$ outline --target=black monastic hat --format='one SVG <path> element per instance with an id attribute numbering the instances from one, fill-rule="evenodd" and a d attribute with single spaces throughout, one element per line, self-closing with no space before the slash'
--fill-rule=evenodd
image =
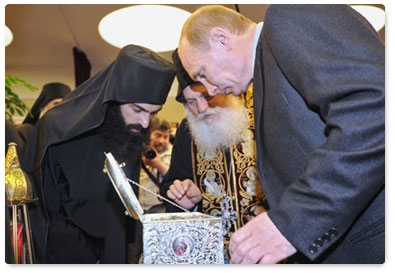
<path id="1" fill-rule="evenodd" d="M 170 62 L 151 50 L 143 47 L 131 44 L 124 47 L 120 52 L 118 57 L 115 61 L 112 68 L 108 73 L 108 82 L 106 85 L 110 87 L 109 94 L 104 97 L 109 99 L 121 102 L 148 103 L 150 104 L 161 105 L 165 103 L 176 73 L 175 66 Z"/>
<path id="2" fill-rule="evenodd" d="M 176 98 L 177 101 L 182 103 L 186 103 L 185 99 L 183 95 L 183 90 L 188 86 L 193 83 L 196 83 L 190 77 L 183 67 L 180 59 L 178 53 L 178 49 L 177 49 L 173 52 L 172 56 L 173 62 L 176 66 L 177 72 L 176 76 L 179 84 L 179 86 Z"/>
<path id="3" fill-rule="evenodd" d="M 59 98 L 63 98 L 72 92 L 68 85 L 58 82 L 54 82 L 52 83 L 48 83 L 44 85 L 42 90 L 39 96 L 36 100 L 31 109 L 30 113 L 24 118 L 23 124 L 28 123 L 32 124 L 36 124 L 39 118 L 41 110 L 44 107 L 50 102 L 55 99 Z"/>

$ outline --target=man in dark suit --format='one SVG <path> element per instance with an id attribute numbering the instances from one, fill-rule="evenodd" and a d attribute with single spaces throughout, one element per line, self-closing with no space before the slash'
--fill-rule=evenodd
<path id="1" fill-rule="evenodd" d="M 385 46 L 373 28 L 362 16 L 346 5 L 271 5 L 267 11 L 264 23 L 257 24 L 237 13 L 222 6 L 207 6 L 196 11 L 184 24 L 178 50 L 183 66 L 193 80 L 203 83 L 211 96 L 218 93 L 238 95 L 245 92 L 252 82 L 254 87 L 254 105 L 258 160 L 257 166 L 260 179 L 270 207 L 269 212 L 261 214 L 233 234 L 230 244 L 231 263 L 276 263 L 286 259 L 290 262 L 309 263 L 384 263 L 385 259 Z"/>

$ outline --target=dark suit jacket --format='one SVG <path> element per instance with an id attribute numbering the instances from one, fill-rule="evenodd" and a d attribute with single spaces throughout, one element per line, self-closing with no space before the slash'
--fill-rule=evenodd
<path id="1" fill-rule="evenodd" d="M 272 5 L 267 12 L 256 54 L 254 77 L 254 104 L 258 151 L 258 165 L 260 178 L 270 205 L 269 216 L 280 231 L 308 260 L 296 260 L 297 262 L 332 263 L 383 263 L 385 254 L 385 204 L 384 200 L 385 180 L 385 53 L 384 46 L 374 30 L 362 17 L 347 6 L 339 5 L 329 8 L 325 5 Z"/>

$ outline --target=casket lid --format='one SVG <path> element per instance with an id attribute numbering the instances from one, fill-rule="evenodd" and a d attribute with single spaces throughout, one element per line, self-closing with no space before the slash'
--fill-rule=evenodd
<path id="1" fill-rule="evenodd" d="M 105 153 L 106 157 L 107 157 L 105 161 L 104 166 L 109 177 L 114 187 L 125 207 L 128 213 L 136 219 L 142 219 L 144 212 L 126 176 L 121 167 L 115 159 L 111 153 Z"/>

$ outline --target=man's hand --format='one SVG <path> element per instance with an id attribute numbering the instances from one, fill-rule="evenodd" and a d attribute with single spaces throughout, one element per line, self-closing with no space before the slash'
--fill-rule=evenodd
<path id="1" fill-rule="evenodd" d="M 142 156 L 142 158 L 143 164 L 144 164 L 151 167 L 155 169 L 156 168 L 160 175 L 165 175 L 169 168 L 169 166 L 164 163 L 158 153 L 157 154 L 156 158 L 148 159 L 144 156 Z"/>
<path id="2" fill-rule="evenodd" d="M 178 204 L 187 209 L 191 209 L 192 208 L 202 200 L 202 195 L 198 187 L 194 184 L 192 180 L 188 179 L 181 181 L 179 180 L 175 180 L 167 192 L 167 196 L 171 199 L 172 199 Z"/>
<path id="3" fill-rule="evenodd" d="M 257 263 L 262 264 L 276 263 L 296 253 L 296 249 L 291 244 L 280 232 L 269 218 L 266 212 L 260 214 L 245 225 L 233 234 L 230 241 L 229 250 L 231 257 L 231 263 L 253 264 Z"/>

